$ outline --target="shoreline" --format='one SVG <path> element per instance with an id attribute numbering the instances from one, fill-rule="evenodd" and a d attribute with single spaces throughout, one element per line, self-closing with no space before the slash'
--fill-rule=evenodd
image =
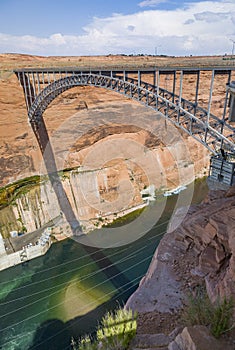
<path id="1" fill-rule="evenodd" d="M 56 243 L 74 237 L 70 230 L 70 233 L 51 233 L 50 237 L 45 245 L 41 246 L 40 244 L 32 245 L 24 247 L 22 249 L 12 252 L 14 253 L 7 254 L 4 242 L 2 237 L 0 233 L 0 272 L 17 265 L 26 263 L 31 260 L 38 257 L 45 255 L 48 251 L 53 243 Z M 112 216 L 113 220 L 105 223 L 101 223 L 101 227 L 96 227 L 93 229 L 99 229 L 103 227 L 108 224 L 112 224 L 116 219 L 122 218 L 130 214 L 146 207 L 148 203 L 144 203 L 134 207 L 126 209 L 127 210 L 122 210 L 120 215 L 109 214 L 108 217 Z M 89 234 L 92 230 L 91 230 L 86 233 L 81 233 L 81 235 L 85 234 Z M 30 233 L 26 234 L 30 236 Z M 57 226 L 60 228 L 62 226 Z M 47 229 L 43 230 L 46 231 Z"/>
<path id="2" fill-rule="evenodd" d="M 73 237 L 73 232 L 72 234 L 71 229 L 68 225 L 67 220 L 61 223 L 60 220 L 51 229 L 51 233 L 50 240 L 46 246 L 42 247 L 39 245 L 33 245 L 28 247 L 24 247 L 18 251 L 14 251 L 14 253 L 8 254 L 0 249 L 0 271 L 7 269 L 16 265 L 21 264 L 38 257 L 45 255 L 50 248 L 53 243 L 59 242 Z M 161 193 L 156 193 L 159 190 L 155 189 L 155 195 L 153 197 L 149 192 L 149 196 L 142 198 L 144 202 L 133 207 L 122 210 L 118 213 L 109 213 L 105 216 L 97 218 L 91 218 L 89 222 L 90 228 L 83 233 L 80 235 L 87 234 L 96 229 L 100 229 L 103 227 L 110 225 L 115 225 L 115 221 L 122 219 L 123 221 L 128 220 L 128 215 L 133 215 L 140 210 L 143 210 L 149 205 L 150 201 L 156 200 L 159 197 L 168 197 L 169 192 L 171 197 L 179 194 L 179 188 L 183 191 L 191 184 L 188 183 L 180 186 L 177 186 L 173 189 L 168 190 L 164 189 Z M 205 177 L 200 175 L 196 178 L 195 178 L 194 182 L 202 181 Z M 61 232 L 52 232 L 57 230 Z M 26 234 L 30 235 L 31 233 Z"/>

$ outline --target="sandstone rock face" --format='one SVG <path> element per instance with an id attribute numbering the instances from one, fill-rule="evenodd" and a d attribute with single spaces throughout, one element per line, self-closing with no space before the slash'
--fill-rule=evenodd
<path id="1" fill-rule="evenodd" d="M 155 113 L 135 102 L 127 99 L 114 92 L 92 87 L 77 87 L 59 96 L 48 108 L 44 114 L 44 119 L 55 154 L 58 170 L 70 167 L 80 166 L 87 155 L 88 149 L 103 139 L 107 139 L 114 135 L 120 139 L 132 139 L 132 143 L 138 143 L 159 154 L 159 164 L 161 164 L 162 172 L 168 174 L 167 180 L 169 187 L 173 187 L 184 180 L 180 181 L 178 168 L 185 170 L 180 177 L 185 177 L 189 181 L 193 167 L 196 175 L 203 175 L 208 166 L 208 153 L 199 143 L 183 134 L 179 131 L 175 130 L 181 136 L 182 142 L 175 142 L 173 147 L 177 147 L 177 159 L 170 143 L 176 141 L 170 127 L 163 133 L 164 124 Z M 1 110 L 0 135 L 0 163 L 2 170 L 0 177 L 0 186 L 28 176 L 38 174 L 44 171 L 43 162 L 36 139 L 28 122 L 22 89 L 12 73 L 7 79 L 0 80 L 0 106 Z M 145 117 L 153 119 L 149 125 L 145 124 Z"/>
<path id="2" fill-rule="evenodd" d="M 205 152 L 205 158 L 197 163 L 196 159 L 200 150 L 200 144 L 183 137 L 179 131 L 170 125 L 165 126 L 165 122 L 160 116 L 148 111 L 144 108 L 131 105 L 115 106 L 105 106 L 106 114 L 97 109 L 87 112 L 77 113 L 66 121 L 51 136 L 51 142 L 53 146 L 58 169 L 71 168 L 77 167 L 77 170 L 73 170 L 63 178 L 62 185 L 77 219 L 90 228 L 94 228 L 94 223 L 100 227 L 99 217 L 107 217 L 121 213 L 144 204 L 140 191 L 151 185 L 158 189 L 164 190 L 169 189 L 192 182 L 194 178 L 206 164 L 207 155 Z M 56 218 L 60 215 L 60 207 L 58 201 L 49 183 L 45 183 L 43 175 L 47 172 L 42 163 L 39 170 L 35 169 L 35 173 L 40 172 L 42 176 L 42 186 L 17 198 L 13 206 L 0 210 L 0 220 L 4 236 L 8 235 L 11 230 L 20 230 L 20 226 L 25 226 L 28 232 L 38 229 L 49 221 Z M 86 122 L 82 118 L 89 117 L 96 113 L 95 124 L 91 130 L 87 130 Z M 82 130 L 74 130 L 74 123 L 80 123 L 85 125 Z M 131 125 L 133 112 L 139 121 Z M 117 114 L 123 125 L 115 124 Z M 29 174 L 21 168 L 20 176 Z M 105 126 L 102 126 L 106 115 L 107 120 Z M 16 162 L 20 156 L 14 155 Z M 107 124 L 110 119 L 111 125 Z"/>
<path id="3" fill-rule="evenodd" d="M 12 69 L 36 67 L 95 67 L 145 67 L 171 67 L 214 66 L 223 66 L 227 65 L 222 56 L 196 57 L 167 57 L 139 56 L 133 57 L 123 56 L 67 57 L 47 57 L 18 54 L 0 54 L 0 108 L 1 112 L 0 129 L 0 163 L 2 171 L 0 175 L 0 186 L 31 175 L 39 174 L 43 161 L 35 137 L 27 120 L 27 113 L 22 89 Z M 73 166 L 79 162 L 79 151 L 91 144 L 92 137 L 92 130 L 99 134 L 97 127 L 102 124 L 104 130 L 113 124 L 122 123 L 119 107 L 128 105 L 141 107 L 139 103 L 131 101 L 111 91 L 84 86 L 71 89 L 56 98 L 53 103 L 49 106 L 44 114 L 45 123 L 50 137 L 56 133 L 58 138 L 58 130 L 64 125 L 63 131 L 68 139 L 73 138 L 75 130 L 80 132 L 76 137 L 75 147 L 70 143 L 71 153 L 69 163 Z M 200 144 L 184 134 L 184 137 L 191 155 L 191 160 L 185 163 L 182 158 L 182 164 L 186 173 L 190 164 L 195 163 L 195 174 L 203 174 L 208 166 L 208 154 Z M 214 90 L 211 108 L 211 113 L 221 117 L 223 113 L 223 100 L 225 95 L 227 76 L 216 75 L 214 82 Z M 208 107 L 208 93 L 210 86 L 211 72 L 202 71 L 200 77 L 198 100 L 201 107 Z M 185 74 L 183 85 L 183 98 L 195 101 L 195 75 Z M 173 87 L 172 75 L 162 74 L 160 77 L 159 86 L 172 91 Z M 156 143 L 152 135 L 146 141 L 145 147 L 156 148 Z M 142 73 L 142 80 L 153 84 L 154 76 Z M 129 131 L 136 120 L 135 109 L 129 121 Z M 180 74 L 179 71 L 176 75 L 176 93 L 180 88 Z M 162 158 L 163 164 L 168 164 L 169 155 L 166 151 Z M 77 119 L 72 118 L 73 122 L 69 124 L 68 120 L 78 112 Z M 97 112 L 103 110 L 103 116 L 97 118 Z M 179 153 L 183 153 L 179 145 L 175 145 Z M 175 173 L 169 180 L 175 182 Z M 138 78 L 134 72 L 131 77 Z M 124 114 L 125 118 L 131 113 Z M 69 150 L 65 148 L 64 154 Z"/>
<path id="4" fill-rule="evenodd" d="M 235 203 L 234 188 L 227 191 L 212 192 L 202 204 L 189 208 L 187 216 L 182 221 L 181 225 L 177 229 L 170 231 L 174 226 L 174 217 L 169 227 L 169 231 L 160 242 L 146 275 L 142 280 L 137 291 L 128 299 L 127 306 L 139 312 L 140 334 L 152 328 L 151 324 L 157 320 L 156 327 L 157 332 L 164 332 L 159 321 L 167 319 L 168 323 L 164 321 L 164 326 L 168 332 L 182 325 L 180 319 L 174 318 L 176 314 L 180 315 L 180 311 L 183 307 L 188 293 L 192 292 L 197 286 L 205 283 L 209 297 L 214 302 L 219 298 L 231 296 L 235 299 L 235 241 L 234 237 L 235 231 Z M 179 349 L 198 349 L 191 345 Z M 175 219 L 179 224 L 181 212 L 179 212 Z M 189 338 L 192 329 L 183 332 Z M 176 349 L 179 344 L 173 343 L 171 350 Z M 193 333 L 200 334 L 199 330 L 193 329 Z M 203 349 L 209 349 L 214 347 L 206 347 Z"/>
<path id="5" fill-rule="evenodd" d="M 141 281 L 138 289 L 129 299 L 126 306 L 141 313 L 152 312 L 157 311 L 161 313 L 173 313 L 179 310 L 182 306 L 183 295 L 181 291 L 181 282 L 177 277 L 176 273 L 174 272 L 173 265 L 176 255 L 179 256 L 183 255 L 184 251 L 180 246 L 175 245 L 175 247 L 172 246 L 173 236 L 171 241 L 171 239 L 167 233 L 167 239 L 163 238 L 158 247 L 154 255 L 148 271 L 145 277 Z"/>
<path id="6" fill-rule="evenodd" d="M 68 196 L 72 207 L 78 218 L 87 224 L 89 220 L 95 220 L 97 225 L 98 217 L 111 215 L 137 206 L 144 203 L 139 192 L 148 186 L 154 185 L 156 189 L 170 189 L 192 182 L 196 176 L 201 176 L 207 171 L 208 161 L 208 153 L 204 147 L 170 124 L 159 114 L 113 92 L 92 87 L 76 87 L 62 94 L 50 105 L 44 115 L 44 119 L 54 153 L 55 160 L 58 170 L 69 168 L 78 168 L 80 175 L 86 171 L 83 183 L 83 193 L 75 186 L 80 186 L 80 182 L 76 181 L 74 176 L 70 176 L 70 183 L 65 179 L 63 183 L 64 189 Z M 15 75 L 11 73 L 0 77 L 0 106 L 2 113 L 0 124 L 0 162 L 2 169 L 0 176 L 0 186 L 31 175 L 43 175 L 47 173 L 36 139 L 28 122 L 27 118 L 23 92 Z M 40 227 L 51 218 L 59 217 L 60 211 L 57 205 L 50 207 L 57 201 L 51 190 L 47 191 L 49 199 L 45 198 L 43 186 L 41 190 L 35 190 L 36 196 L 34 200 L 32 193 L 17 199 L 16 205 L 0 214 L 0 219 L 5 237 L 11 230 L 26 226 L 28 233 Z M 91 198 L 85 201 L 83 196 Z M 51 214 L 47 214 L 48 209 Z"/>
<path id="7" fill-rule="evenodd" d="M 147 108 L 143 108 L 139 103 L 127 99 L 114 92 L 93 87 L 78 87 L 70 90 L 57 97 L 49 106 L 44 114 L 44 118 L 50 138 L 54 136 L 53 141 L 61 144 L 60 149 L 56 155 L 56 158 L 60 164 L 73 167 L 79 165 L 84 158 L 83 150 L 101 139 L 116 133 L 125 137 L 125 134 L 131 134 L 139 141 L 144 135 L 144 146 L 150 149 L 158 149 L 163 168 L 168 170 L 168 186 L 174 186 L 177 182 L 176 167 L 172 166 L 174 155 L 168 145 L 159 143 L 158 135 L 162 132 L 156 134 L 149 132 L 145 137 L 143 130 L 146 131 L 145 116 L 148 112 Z M 71 57 L 36 57 L 24 55 L 1 54 L 0 59 L 2 69 L 0 73 L 0 107 L 1 111 L 0 132 L 0 162 L 2 171 L 0 175 L 0 186 L 28 176 L 40 173 L 43 162 L 35 137 L 27 120 L 27 113 L 22 89 L 16 77 L 12 72 L 12 68 L 49 66 L 57 64 L 61 66 L 96 66 L 100 64 L 104 66 L 128 64 L 165 66 L 170 65 L 177 66 L 194 64 L 198 65 L 212 62 L 221 65 L 225 64 L 221 57 L 191 58 L 174 59 L 170 58 L 135 57 L 134 63 L 131 57 Z M 196 175 L 202 175 L 207 173 L 208 161 L 208 153 L 203 146 L 183 133 L 182 136 L 191 156 L 185 159 L 185 152 L 179 144 L 174 144 L 177 151 L 178 163 L 184 170 L 185 176 L 189 177 L 190 169 L 194 163 L 194 171 Z M 217 76 L 214 83 L 215 89 L 211 112 L 221 116 L 223 106 L 221 102 L 225 94 L 226 78 Z M 201 84 L 198 98 L 201 106 L 207 107 L 208 91 L 210 84 L 210 75 L 207 71 L 201 73 Z M 183 96 L 188 99 L 194 99 L 195 77 L 186 74 L 184 78 Z M 160 81 L 160 86 L 172 90 L 172 76 L 162 75 Z M 142 114 L 142 131 L 136 127 L 137 113 Z M 153 76 L 143 75 L 142 79 L 153 84 Z M 176 88 L 179 89 L 179 75 L 177 75 Z M 118 127 L 111 128 L 119 123 Z"/>
<path id="8" fill-rule="evenodd" d="M 212 336 L 210 335 L 209 331 L 206 327 L 202 326 L 195 326 L 191 327 L 185 327 L 181 333 L 177 335 L 177 336 L 174 341 L 169 344 L 168 349 L 169 350 L 207 350 L 211 349 L 216 350 L 224 350 L 226 349 L 226 345 L 221 341 L 220 342 Z"/>
<path id="9" fill-rule="evenodd" d="M 137 335 L 131 344 L 131 349 L 135 349 L 136 347 L 145 349 L 162 348 L 167 347 L 170 341 L 170 337 L 165 335 L 166 334 L 153 334 L 151 335 L 147 334 L 145 335 Z"/>
<path id="10" fill-rule="evenodd" d="M 181 228 L 177 230 L 177 234 L 182 237 L 185 243 L 187 239 L 191 239 L 191 245 L 190 249 L 197 253 L 196 268 L 199 274 L 204 275 L 208 294 L 211 300 L 214 301 L 219 297 L 231 296 L 235 297 L 235 246 L 234 242 L 235 226 L 235 197 L 231 196 L 227 197 L 225 192 L 220 192 L 217 199 L 208 199 L 205 203 L 199 206 L 196 213 L 187 216 Z"/>
<path id="11" fill-rule="evenodd" d="M 124 185 L 130 182 L 130 178 L 131 174 L 128 170 L 125 163 L 121 162 L 113 162 L 109 167 L 107 163 L 105 169 L 94 169 L 88 172 L 81 169 L 81 170 L 67 172 L 65 176 L 61 178 L 61 183 L 68 199 L 71 205 L 71 209 L 85 230 L 97 227 L 102 224 L 99 218 L 103 221 L 109 220 L 109 216 L 114 215 L 118 216 L 120 212 L 136 207 L 144 203 L 141 197 L 139 183 L 133 178 L 131 187 Z M 16 230 L 21 231 L 23 225 L 27 230 L 27 232 L 33 232 L 49 222 L 54 221 L 56 222 L 61 215 L 61 207 L 56 193 L 49 180 L 42 182 L 40 186 L 36 186 L 27 193 L 23 194 L 16 199 L 12 205 L 0 210 L 1 231 L 4 237 L 8 237 L 11 230 Z M 124 183 L 120 189 L 120 177 Z"/>

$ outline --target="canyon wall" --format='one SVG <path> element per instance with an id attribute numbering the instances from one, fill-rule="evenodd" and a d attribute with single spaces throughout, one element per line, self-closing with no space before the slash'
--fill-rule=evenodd
<path id="1" fill-rule="evenodd" d="M 150 265 L 147 273 L 142 280 L 138 289 L 129 299 L 127 306 L 141 313 L 147 313 L 146 319 L 150 321 L 152 313 L 168 314 L 168 323 L 175 314 L 180 313 L 185 304 L 188 295 L 193 292 L 201 285 L 205 285 L 210 299 L 214 302 L 225 297 L 235 297 L 235 247 L 234 243 L 235 223 L 235 186 L 227 191 L 211 191 L 205 200 L 202 204 L 190 208 L 187 215 L 177 229 L 172 229 L 181 216 L 180 210 L 172 220 L 168 228 L 168 232 L 161 241 Z M 182 321 L 178 324 L 182 325 Z"/>
<path id="2" fill-rule="evenodd" d="M 0 187 L 25 177 L 40 173 L 43 162 L 35 137 L 27 120 L 27 113 L 22 89 L 13 71 L 14 68 L 31 67 L 48 67 L 56 65 L 60 67 L 73 65 L 78 67 L 83 66 L 91 67 L 98 66 L 109 67 L 113 66 L 140 67 L 196 66 L 201 67 L 209 64 L 221 67 L 228 63 L 221 57 L 190 57 L 186 58 L 162 57 L 129 57 L 125 56 L 75 57 L 46 57 L 11 54 L 0 54 L 0 109 L 1 113 L 0 124 L 0 164 L 1 168 L 0 179 Z M 109 135 L 118 130 L 109 128 L 114 124 L 125 125 L 125 133 L 133 132 L 133 126 L 139 125 L 136 121 L 136 110 L 140 110 L 139 116 L 148 113 L 148 108 L 142 108 L 140 104 L 132 101 L 111 91 L 93 87 L 76 87 L 60 95 L 48 108 L 44 114 L 44 118 L 50 139 L 53 135 L 61 142 L 61 129 L 67 138 L 73 140 L 73 144 L 69 143 L 69 148 L 72 153 L 69 160 L 70 165 L 73 166 L 78 163 L 76 156 L 79 151 L 97 140 L 96 131 L 100 136 L 107 135 L 107 125 Z M 220 118 L 223 113 L 223 101 L 225 96 L 226 76 L 215 75 L 214 90 L 212 97 L 211 113 L 215 113 Z M 198 94 L 198 103 L 207 109 L 210 85 L 210 73 L 202 70 Z M 194 101 L 195 95 L 195 75 L 188 74 L 184 76 L 183 88 L 183 97 Z M 172 91 L 172 75 L 162 75 L 160 79 L 160 86 Z M 63 158 L 68 150 L 64 137 L 62 141 L 66 146 L 55 156 Z M 153 84 L 153 76 L 143 74 L 142 80 Z M 204 152 L 203 147 L 197 145 L 198 159 L 202 159 Z M 176 85 L 176 93 L 179 89 L 179 77 L 177 74 Z M 189 144 L 192 143 L 191 150 L 195 147 L 195 142 L 189 138 Z M 144 118 L 140 127 L 145 130 Z M 199 166 L 200 170 L 204 167 Z"/>
<path id="3" fill-rule="evenodd" d="M 144 204 L 140 191 L 153 184 L 156 189 L 162 191 L 175 188 L 180 185 L 188 184 L 196 178 L 208 174 L 209 154 L 203 146 L 185 133 L 170 124 L 159 114 L 114 92 L 99 88 L 87 86 L 74 88 L 58 96 L 49 106 L 44 115 L 44 119 L 58 170 L 69 168 L 73 170 L 62 176 L 62 183 L 76 217 L 88 227 L 101 225 L 101 217 L 109 217 Z M 48 58 L 11 55 L 1 55 L 0 60 L 5 68 L 0 73 L 0 108 L 1 112 L 0 129 L 0 186 L 4 186 L 17 180 L 34 175 L 42 175 L 41 187 L 36 187 L 18 197 L 10 207 L 3 209 L 0 213 L 1 231 L 7 236 L 12 229 L 20 230 L 25 226 L 28 233 L 61 216 L 61 210 L 56 196 L 49 182 L 42 178 L 47 171 L 34 134 L 27 120 L 27 115 L 22 88 L 12 70 L 14 65 L 29 66 L 42 66 L 52 61 Z M 214 83 L 215 89 L 212 100 L 212 112 L 219 116 L 222 112 L 223 106 L 222 102 L 224 95 L 226 81 L 218 75 Z M 207 71 L 202 73 L 198 99 L 200 105 L 206 107 L 210 82 Z M 184 77 L 183 94 L 185 98 L 194 99 L 195 77 L 188 75 Z M 163 76 L 160 81 L 162 88 L 171 89 L 172 76 Z M 78 65 L 85 64 L 81 59 L 69 58 Z M 105 59 L 107 65 L 117 61 L 110 57 Z M 143 80 L 151 79 L 146 75 Z M 56 62 L 61 65 L 59 57 Z"/>
<path id="4" fill-rule="evenodd" d="M 203 146 L 185 133 L 173 126 L 157 113 L 112 91 L 93 87 L 76 87 L 60 95 L 48 108 L 44 114 L 44 118 L 58 171 L 66 168 L 75 169 L 62 178 L 62 184 L 77 218 L 87 226 L 100 225 L 99 217 L 113 215 L 143 204 L 140 191 L 151 185 L 162 191 L 192 182 L 195 177 L 207 175 L 209 160 L 209 154 Z M 29 233 L 53 219 L 60 216 L 61 209 L 50 184 L 42 178 L 47 171 L 34 134 L 27 120 L 23 91 L 15 75 L 8 71 L 1 74 L 0 85 L 0 107 L 1 111 L 0 132 L 0 185 L 3 186 L 32 175 L 42 175 L 41 188 L 37 187 L 17 198 L 9 208 L 3 209 L 0 213 L 1 231 L 7 236 L 12 229 L 21 230 L 24 225 Z"/>
<path id="5" fill-rule="evenodd" d="M 128 133 L 123 133 L 123 127 L 111 126 L 111 133 L 115 131 L 115 135 L 105 136 L 110 133 L 109 128 L 102 132 L 102 139 L 98 132 L 95 137 L 100 139 L 93 144 L 91 134 L 89 140 L 92 144 L 77 152 L 76 145 L 66 159 L 66 166 L 76 165 L 77 169 L 61 172 L 60 177 L 61 182 L 74 214 L 86 231 L 102 225 L 104 219 L 108 222 L 129 210 L 144 204 L 146 199 L 142 197 L 140 192 L 151 185 L 160 192 L 175 188 L 192 182 L 195 177 L 195 170 L 197 175 L 205 171 L 207 162 L 207 154 L 197 162 L 200 145 L 194 141 L 195 145 L 186 138 L 182 145 L 182 140 L 175 138 L 174 145 L 166 147 L 161 142 L 159 137 L 151 138 L 146 130 L 132 130 Z M 5 237 L 9 236 L 11 230 L 33 232 L 51 221 L 57 222 L 61 215 L 61 207 L 57 196 L 48 178 L 42 175 L 40 185 L 36 185 L 17 196 L 10 205 L 0 211 L 1 232 Z M 164 123 L 158 122 L 159 132 L 163 133 L 161 127 L 165 128 Z M 173 157 L 177 146 L 177 160 Z M 103 154 L 108 147 L 108 158 Z M 190 153 L 185 152 L 185 148 L 192 149 Z"/>
<path id="6" fill-rule="evenodd" d="M 144 145 L 149 148 L 155 148 L 159 143 L 161 147 L 168 146 L 169 136 L 164 140 L 159 136 L 163 129 L 163 119 L 159 128 L 155 124 L 160 121 L 156 113 L 114 92 L 93 87 L 77 87 L 60 95 L 48 108 L 44 115 L 45 124 L 54 149 L 58 168 L 81 166 L 81 151 L 103 138 L 116 133 L 124 137 L 133 134 L 137 142 L 141 142 L 145 138 Z M 43 162 L 36 139 L 28 122 L 23 93 L 15 74 L 8 72 L 0 78 L 0 108 L 1 112 L 0 131 L 0 164 L 1 168 L 0 179 L 0 187 L 20 179 L 37 174 L 42 174 Z M 193 162 L 197 158 L 196 172 L 203 169 L 204 156 L 207 156 L 205 150 L 191 138 L 178 131 L 185 141 L 189 150 L 193 152 L 192 159 L 188 162 Z M 145 118 L 151 119 L 151 125 L 145 122 Z M 148 138 L 144 133 L 148 132 Z"/>

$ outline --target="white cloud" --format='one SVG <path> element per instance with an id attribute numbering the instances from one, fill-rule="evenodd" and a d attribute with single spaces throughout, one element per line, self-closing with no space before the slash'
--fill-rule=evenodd
<path id="1" fill-rule="evenodd" d="M 168 1 L 169 0 L 145 0 L 141 2 L 138 5 L 141 7 L 154 7 L 161 3 L 164 3 Z"/>
<path id="2" fill-rule="evenodd" d="M 229 20 L 230 16 L 230 13 L 224 13 L 220 12 L 216 13 L 209 11 L 204 11 L 206 12 L 196 13 L 194 15 L 195 19 L 199 21 L 204 21 L 209 23 L 213 23 L 225 20 Z"/>
<path id="3" fill-rule="evenodd" d="M 188 3 L 184 8 L 180 8 L 173 10 L 153 10 L 142 11 L 128 15 L 116 14 L 106 18 L 93 18 L 91 23 L 84 27 L 82 35 L 63 35 L 63 33 L 55 33 L 48 37 L 22 36 L 14 36 L 0 33 L 0 52 L 18 52 L 45 55 L 91 55 L 123 53 L 127 54 L 136 53 L 143 53 L 154 54 L 156 46 L 158 54 L 179 55 L 186 55 L 193 54 L 197 55 L 210 54 L 220 54 L 231 52 L 231 42 L 229 38 L 235 39 L 235 2 L 225 1 L 222 2 L 212 1 Z"/>
<path id="4" fill-rule="evenodd" d="M 184 23 L 185 25 L 194 23 L 195 22 L 194 19 L 187 19 Z"/>

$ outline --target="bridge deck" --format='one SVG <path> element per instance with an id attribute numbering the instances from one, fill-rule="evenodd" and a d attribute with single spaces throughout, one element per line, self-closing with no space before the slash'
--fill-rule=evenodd
<path id="1" fill-rule="evenodd" d="M 163 74 L 167 74 L 171 73 L 175 71 L 184 71 L 187 75 L 187 73 L 192 74 L 196 73 L 199 71 L 215 71 L 215 74 L 227 74 L 231 71 L 235 70 L 235 66 L 233 67 L 218 66 L 216 67 L 212 66 L 202 67 L 185 67 L 183 68 L 179 66 L 173 67 L 168 67 L 154 66 L 137 68 L 133 66 L 134 67 L 128 67 L 124 66 L 122 67 L 118 66 L 113 66 L 106 67 L 108 66 L 93 67 L 86 66 L 82 67 L 60 67 L 38 68 L 27 68 L 12 70 L 16 73 L 39 73 L 43 72 L 45 73 L 49 72 L 51 73 L 56 72 L 54 73 L 78 72 L 98 72 L 103 71 L 108 72 L 112 71 L 121 72 L 125 71 L 128 72 L 139 72 L 137 71 L 146 72 L 152 72 L 158 71 Z"/>

